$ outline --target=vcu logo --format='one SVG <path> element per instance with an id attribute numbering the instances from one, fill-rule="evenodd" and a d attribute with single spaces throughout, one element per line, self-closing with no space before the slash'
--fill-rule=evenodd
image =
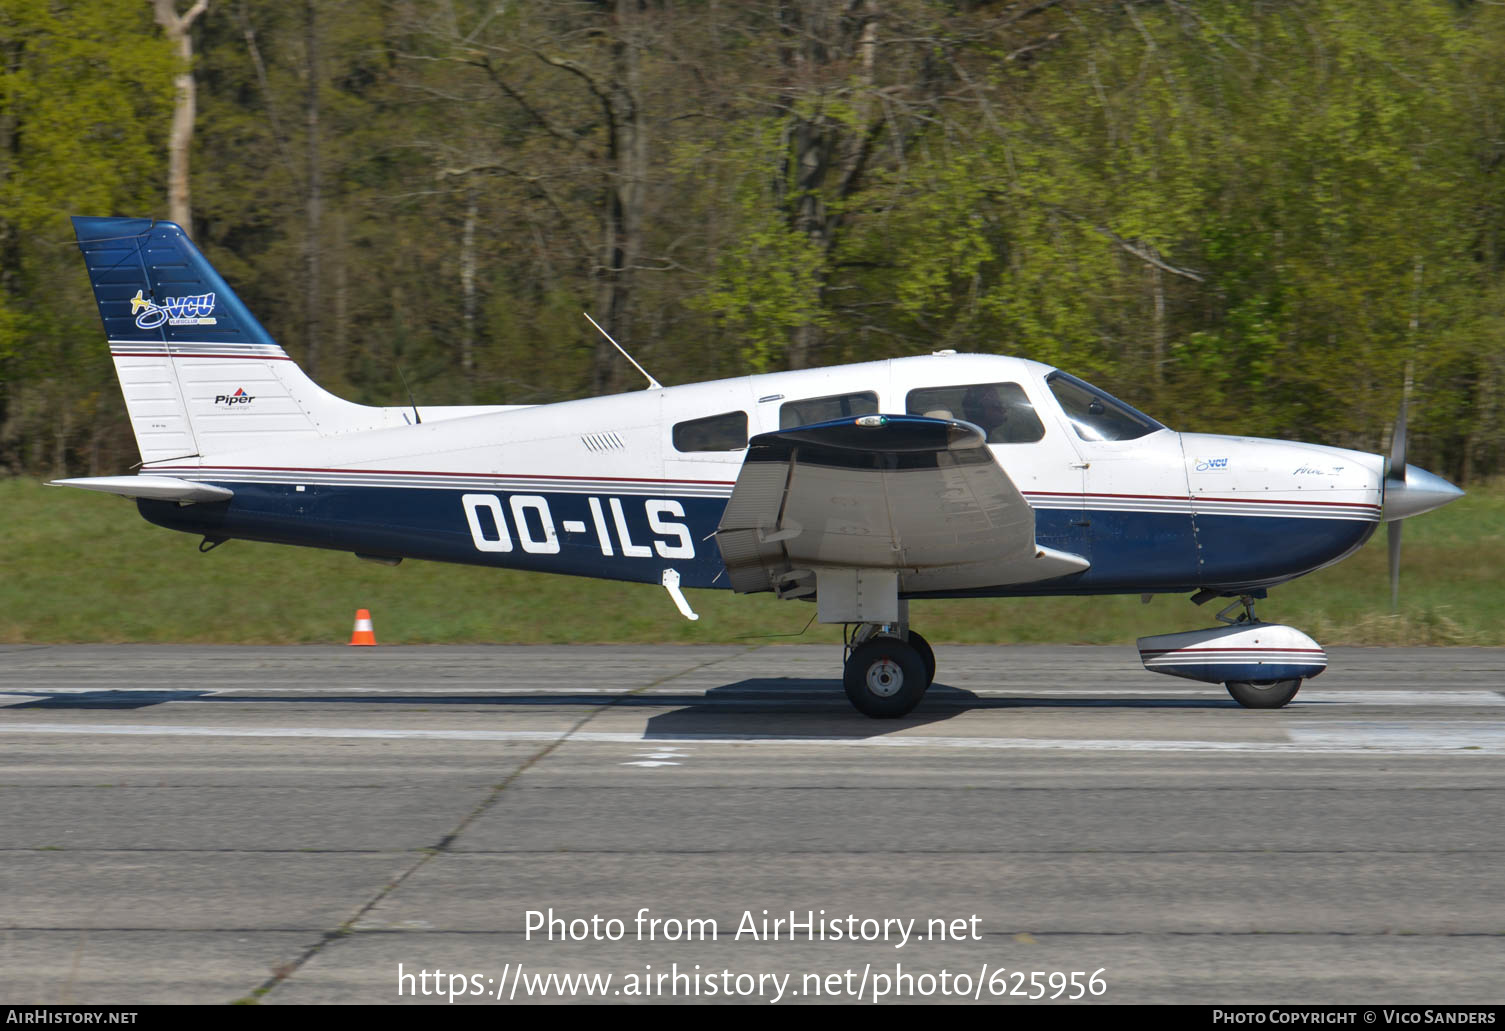
<path id="1" fill-rule="evenodd" d="M 169 297 L 160 305 L 155 300 L 144 298 L 144 290 L 138 289 L 136 295 L 129 299 L 131 313 L 138 328 L 148 330 L 158 328 L 165 323 L 172 326 L 217 325 L 217 319 L 212 316 L 215 306 L 215 293 L 177 297 Z"/>
<path id="2" fill-rule="evenodd" d="M 240 405 L 248 405 L 255 400 L 254 396 L 246 393 L 243 388 L 239 388 L 232 394 L 222 394 L 216 396 L 213 403 L 217 406 L 232 407 Z"/>

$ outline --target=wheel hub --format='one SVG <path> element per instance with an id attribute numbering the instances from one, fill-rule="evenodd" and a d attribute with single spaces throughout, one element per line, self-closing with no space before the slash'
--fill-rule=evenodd
<path id="1" fill-rule="evenodd" d="M 866 676 L 867 687 L 875 695 L 886 698 L 894 695 L 903 687 L 904 675 L 900 666 L 888 658 L 882 658 L 869 666 Z"/>

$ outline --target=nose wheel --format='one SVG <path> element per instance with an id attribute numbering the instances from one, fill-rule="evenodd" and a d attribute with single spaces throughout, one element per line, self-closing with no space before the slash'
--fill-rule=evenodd
<path id="1" fill-rule="evenodd" d="M 1266 681 L 1226 681 L 1225 687 L 1232 698 L 1245 708 L 1270 709 L 1283 707 L 1294 698 L 1303 682 L 1301 678 Z"/>

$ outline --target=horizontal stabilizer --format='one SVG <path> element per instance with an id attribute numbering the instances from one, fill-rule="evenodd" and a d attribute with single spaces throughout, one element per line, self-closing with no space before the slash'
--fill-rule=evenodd
<path id="1" fill-rule="evenodd" d="M 52 481 L 48 485 L 68 486 L 114 494 L 132 498 L 187 502 L 223 502 L 233 497 L 233 491 L 219 486 L 172 477 L 151 475 L 123 476 L 65 479 Z"/>

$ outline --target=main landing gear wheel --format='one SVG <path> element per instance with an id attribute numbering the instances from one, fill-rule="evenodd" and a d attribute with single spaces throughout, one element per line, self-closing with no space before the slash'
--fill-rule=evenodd
<path id="1" fill-rule="evenodd" d="M 853 705 L 862 713 L 872 718 L 895 718 L 907 714 L 918 704 L 929 684 L 926 667 L 919 650 L 910 644 L 893 637 L 875 637 L 855 648 L 846 662 L 843 681 L 846 694 Z"/>
<path id="2" fill-rule="evenodd" d="M 1224 684 L 1232 698 L 1244 707 L 1259 709 L 1271 709 L 1283 707 L 1294 698 L 1303 682 L 1301 678 L 1266 681 L 1229 681 Z"/>
<path id="3" fill-rule="evenodd" d="M 925 668 L 927 688 L 934 680 L 936 669 L 936 659 L 932 648 L 928 641 L 917 631 L 911 630 L 908 633 L 907 643 L 917 651 Z"/>

